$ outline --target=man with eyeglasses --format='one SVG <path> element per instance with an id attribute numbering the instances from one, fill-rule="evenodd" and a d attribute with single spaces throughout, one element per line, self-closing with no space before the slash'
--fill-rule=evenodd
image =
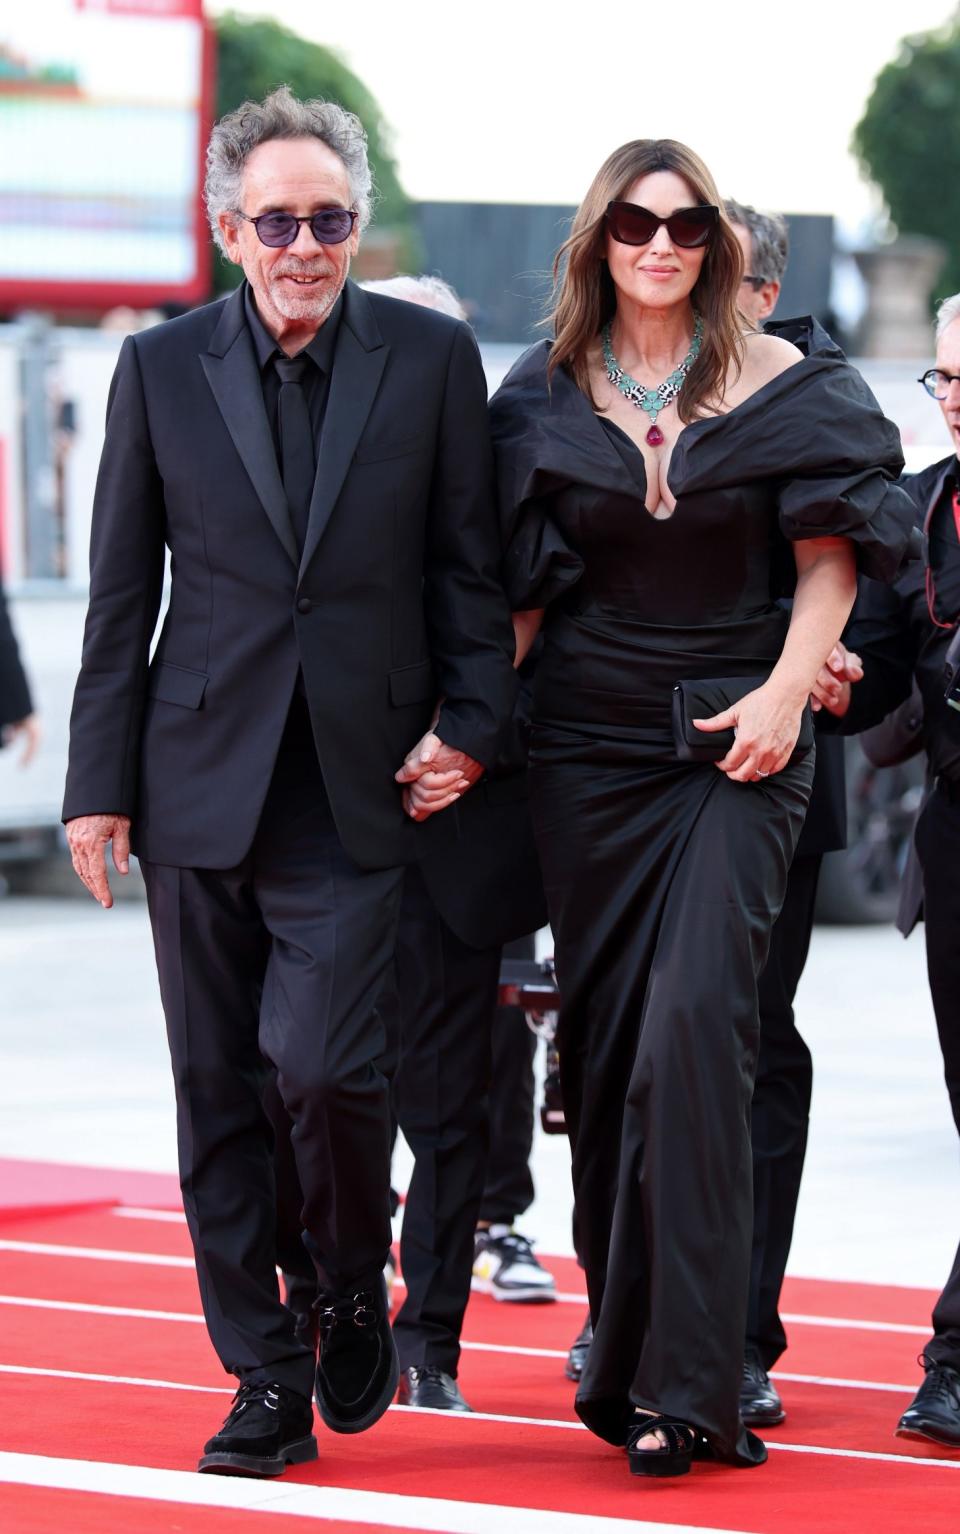
<path id="1" fill-rule="evenodd" d="M 864 677 L 852 688 L 842 683 L 837 701 L 826 706 L 841 720 L 844 735 L 873 726 L 908 698 L 915 678 L 923 703 L 923 742 L 932 787 L 916 824 L 915 843 L 923 877 L 923 913 L 929 981 L 953 1117 L 960 1133 L 960 750 L 960 418 L 960 297 L 958 293 L 940 304 L 936 322 L 936 361 L 919 381 L 939 405 L 953 446 L 950 455 L 904 481 L 923 529 L 923 558 L 911 562 L 894 586 L 882 589 L 869 581 L 855 611 L 850 638 L 863 663 Z M 933 1314 L 933 1335 L 920 1356 L 926 1377 L 896 1428 L 897 1435 L 960 1450 L 960 1249 Z"/>
<path id="2" fill-rule="evenodd" d="M 752 1108 L 752 1135 L 754 1186 L 754 1228 L 741 1399 L 742 1418 L 750 1426 L 773 1426 L 786 1418 L 783 1403 L 768 1373 L 785 1349 L 787 1340 L 778 1305 L 790 1249 L 806 1151 L 813 1078 L 811 1054 L 795 1023 L 794 1002 L 809 952 L 822 855 L 845 846 L 846 826 L 843 741 L 818 737 L 815 775 L 809 808 L 789 875 L 783 908 L 773 929 L 767 963 L 759 981 L 760 1047 Z M 744 272 L 738 301 L 742 312 L 758 330 L 768 326 L 778 300 L 790 246 L 785 219 L 730 200 L 724 204 L 744 254 Z"/>
<path id="3" fill-rule="evenodd" d="M 762 329 L 776 308 L 789 255 L 789 240 L 786 222 L 780 215 L 760 212 L 733 199 L 726 199 L 725 210 L 743 251 L 744 269 L 738 301 L 741 311 L 756 329 Z"/>
<path id="4" fill-rule="evenodd" d="M 73 713 L 64 817 L 76 871 L 103 907 L 112 906 L 104 848 L 122 874 L 134 849 L 145 878 L 176 1087 L 181 1181 L 208 1332 L 225 1369 L 240 1381 L 232 1411 L 202 1452 L 199 1470 L 269 1477 L 317 1455 L 311 1395 L 331 1430 L 360 1433 L 383 1415 L 397 1387 L 398 1369 L 382 1271 L 390 1248 L 388 1083 L 380 1064 L 387 1040 L 378 1007 L 395 949 L 403 866 L 417 854 L 416 822 L 457 801 L 494 758 L 515 697 L 514 636 L 501 586 L 485 381 L 473 333 L 458 319 L 359 290 L 347 275 L 371 209 L 372 181 L 361 123 L 333 103 L 299 101 L 284 87 L 260 103 L 247 102 L 215 126 L 207 154 L 206 202 L 215 241 L 247 279 L 230 298 L 125 340 L 113 380 L 93 521 L 90 604 Z M 319 1362 L 278 1295 L 273 1142 L 261 1099 L 267 1060 L 275 1068 L 303 1192 L 303 1239 L 317 1273 Z M 148 653 L 163 586 L 165 545 L 172 553 L 172 597 L 152 661 Z"/>

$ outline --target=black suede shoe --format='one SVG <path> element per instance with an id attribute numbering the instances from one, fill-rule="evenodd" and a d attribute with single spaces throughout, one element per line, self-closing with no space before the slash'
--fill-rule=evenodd
<path id="1" fill-rule="evenodd" d="M 316 1402 L 326 1425 L 338 1433 L 360 1433 L 374 1424 L 386 1412 L 398 1387 L 399 1362 L 390 1324 L 385 1282 L 381 1274 L 372 1284 L 343 1295 L 322 1294 L 317 1303 L 320 1349 L 315 1382 Z"/>
<path id="2" fill-rule="evenodd" d="M 903 1414 L 895 1431 L 895 1436 L 911 1439 L 928 1440 L 945 1447 L 960 1448 L 960 1371 L 948 1365 L 935 1363 L 922 1357 L 921 1361 L 926 1372 L 926 1376 L 909 1408 Z"/>
<path id="3" fill-rule="evenodd" d="M 579 1381 L 582 1375 L 593 1338 L 593 1329 L 590 1315 L 588 1311 L 583 1327 L 571 1346 L 568 1354 L 564 1372 L 567 1378 L 574 1381 Z"/>
<path id="4" fill-rule="evenodd" d="M 776 1388 L 772 1384 L 755 1347 L 748 1345 L 745 1351 L 740 1391 L 740 1411 L 743 1422 L 748 1426 L 771 1426 L 781 1424 L 785 1419 L 786 1413 Z"/>
<path id="5" fill-rule="evenodd" d="M 412 1365 L 401 1373 L 397 1400 L 401 1405 L 457 1412 L 468 1412 L 473 1411 L 460 1391 L 455 1378 L 435 1366 L 420 1366 Z"/>
<path id="6" fill-rule="evenodd" d="M 288 1464 L 297 1464 L 315 1460 L 319 1454 L 313 1431 L 313 1409 L 310 1399 L 277 1383 L 241 1384 L 235 1396 L 232 1408 L 220 1431 L 206 1443 L 198 1467 L 199 1472 L 259 1477 L 279 1476 Z"/>

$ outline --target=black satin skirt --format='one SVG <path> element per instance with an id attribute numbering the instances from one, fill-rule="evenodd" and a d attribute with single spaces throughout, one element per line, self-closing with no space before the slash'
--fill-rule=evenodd
<path id="1" fill-rule="evenodd" d="M 580 1251 L 586 1272 L 594 1338 L 575 1404 L 589 1429 L 613 1444 L 624 1444 L 635 1406 L 668 1414 L 700 1429 L 718 1458 L 738 1464 L 762 1463 L 766 1450 L 740 1422 L 738 1403 L 745 1332 L 752 1221 L 750 1113 L 759 1037 L 757 986 L 811 789 L 813 754 L 761 783 L 733 783 L 712 765 L 681 764 L 674 754 L 669 722 L 672 686 L 680 678 L 769 672 L 783 642 L 782 618 L 687 631 L 655 629 L 610 612 L 564 615 L 552 624 L 538 678 L 531 757 L 531 798 L 553 930 L 562 1003 L 559 1046 L 565 1109 L 571 1136 Z"/>

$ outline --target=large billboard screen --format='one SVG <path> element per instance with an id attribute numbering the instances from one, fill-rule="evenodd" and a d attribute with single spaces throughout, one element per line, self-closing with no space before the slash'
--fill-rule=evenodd
<path id="1" fill-rule="evenodd" d="M 211 97 L 211 49 L 200 0 L 33 0 L 32 4 L 0 6 L 0 309 L 9 310 L 29 305 L 68 309 L 199 301 L 208 294 L 209 245 L 201 201 L 202 161 Z"/>

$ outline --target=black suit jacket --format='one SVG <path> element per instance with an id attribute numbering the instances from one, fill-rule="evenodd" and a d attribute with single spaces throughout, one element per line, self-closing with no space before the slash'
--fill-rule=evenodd
<path id="1" fill-rule="evenodd" d="M 513 635 L 499 579 L 485 380 L 470 328 L 425 308 L 366 293 L 347 283 L 303 556 L 298 558 L 243 306 L 243 292 L 125 340 L 113 381 L 93 519 L 90 605 L 73 711 L 64 819 L 98 811 L 132 816 L 135 850 L 148 860 L 182 866 L 231 867 L 252 843 L 298 673 L 302 669 L 324 780 L 342 843 L 361 867 L 387 867 L 413 857 L 417 830 L 403 813 L 393 774 L 430 721 L 437 695 L 445 698 L 438 729 L 445 742 L 491 763 L 514 697 Z M 172 554 L 172 599 L 152 663 L 147 660 L 161 595 L 165 543 Z"/>
<path id="2" fill-rule="evenodd" d="M 21 661 L 17 644 L 10 620 L 4 592 L 0 586 L 0 728 L 20 721 L 32 713 L 32 705 L 28 683 Z"/>

